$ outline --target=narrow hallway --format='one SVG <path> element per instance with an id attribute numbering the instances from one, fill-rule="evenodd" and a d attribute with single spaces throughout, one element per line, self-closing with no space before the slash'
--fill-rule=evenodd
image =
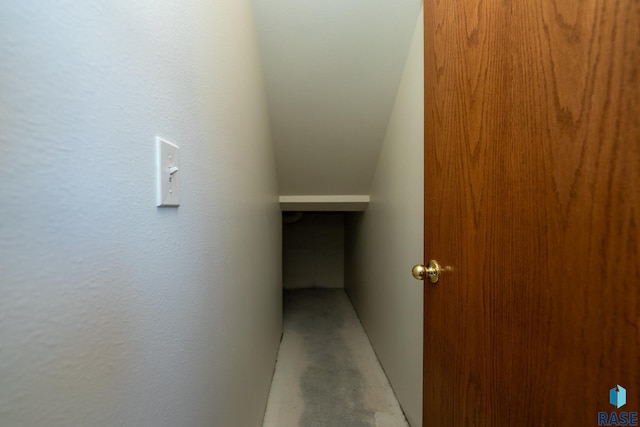
<path id="1" fill-rule="evenodd" d="M 301 289 L 284 291 L 284 330 L 264 420 L 263 427 L 310 427 L 329 426 L 352 427 L 408 427 L 405 417 L 344 289 Z"/>

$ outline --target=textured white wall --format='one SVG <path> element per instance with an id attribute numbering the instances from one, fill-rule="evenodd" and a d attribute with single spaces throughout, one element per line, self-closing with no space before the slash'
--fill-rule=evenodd
<path id="1" fill-rule="evenodd" d="M 0 420 L 2 427 L 131 427 L 260 426 L 281 330 L 281 221 L 273 153 L 251 5 L 248 0 L 197 0 L 186 2 L 129 1 L 8 0 L 0 13 L 0 156 L 3 168 L 0 211 Z M 182 204 L 178 209 L 156 209 L 154 135 L 159 135 L 181 146 Z"/>
<path id="2" fill-rule="evenodd" d="M 410 270 L 413 264 L 421 262 L 423 257 L 423 140 L 424 134 L 423 109 L 423 27 L 421 14 L 417 24 L 410 52 L 380 155 L 370 194 L 371 200 L 368 210 L 361 214 L 347 214 L 345 234 L 346 241 L 345 286 L 410 423 L 414 427 L 422 426 L 423 283 L 413 280 Z"/>
<path id="3" fill-rule="evenodd" d="M 340 213 L 333 213 L 305 212 L 298 222 L 283 225 L 283 285 L 285 289 L 312 288 L 344 288 L 344 215 Z"/>

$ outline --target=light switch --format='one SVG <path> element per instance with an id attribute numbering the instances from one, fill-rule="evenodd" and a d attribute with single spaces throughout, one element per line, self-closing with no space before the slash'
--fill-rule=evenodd
<path id="1" fill-rule="evenodd" d="M 182 173 L 180 169 L 180 155 L 178 146 L 156 136 L 157 166 L 157 207 L 177 207 L 180 203 L 179 193 L 180 175 Z"/>

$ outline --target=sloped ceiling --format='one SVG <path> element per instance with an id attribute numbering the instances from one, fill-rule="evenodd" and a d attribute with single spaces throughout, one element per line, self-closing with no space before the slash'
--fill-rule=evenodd
<path id="1" fill-rule="evenodd" d="M 253 0 L 261 49 L 281 195 L 341 195 L 368 194 L 379 152 L 404 66 L 422 2 L 417 0 Z"/>

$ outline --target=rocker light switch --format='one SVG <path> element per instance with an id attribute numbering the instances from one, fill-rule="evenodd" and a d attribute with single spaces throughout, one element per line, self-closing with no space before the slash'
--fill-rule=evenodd
<path id="1" fill-rule="evenodd" d="M 180 162 L 179 147 L 174 144 L 157 137 L 156 136 L 157 166 L 157 207 L 177 207 L 180 203 L 179 193 L 180 173 Z"/>

